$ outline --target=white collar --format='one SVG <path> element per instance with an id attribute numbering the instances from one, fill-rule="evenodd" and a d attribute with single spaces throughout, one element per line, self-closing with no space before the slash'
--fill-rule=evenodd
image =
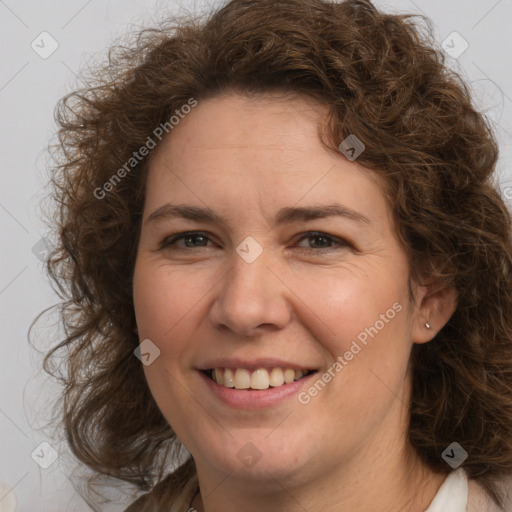
<path id="1" fill-rule="evenodd" d="M 461 467 L 449 474 L 431 503 L 425 512 L 466 512 L 468 500 L 468 482 L 466 473 Z"/>

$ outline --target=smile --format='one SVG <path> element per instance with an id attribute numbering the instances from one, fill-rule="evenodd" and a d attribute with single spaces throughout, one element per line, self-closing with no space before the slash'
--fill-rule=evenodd
<path id="1" fill-rule="evenodd" d="M 250 370 L 243 368 L 216 368 L 205 371 L 206 375 L 217 384 L 226 388 L 233 388 L 237 390 L 265 390 L 271 387 L 280 387 L 293 382 L 298 381 L 314 372 L 316 370 L 304 370 L 289 368 L 274 367 L 272 368 L 259 368 L 254 370 Z"/>

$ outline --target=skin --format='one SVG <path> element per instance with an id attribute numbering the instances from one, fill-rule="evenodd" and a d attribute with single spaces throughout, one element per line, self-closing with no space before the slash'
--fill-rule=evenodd
<path id="1" fill-rule="evenodd" d="M 414 343 L 428 343 L 448 320 L 457 306 L 454 290 L 435 291 L 435 283 L 423 286 L 411 283 L 417 302 L 412 302 L 408 291 L 409 265 L 393 229 L 391 211 L 375 173 L 323 147 L 317 130 L 328 109 L 304 97 L 269 94 L 254 99 L 229 94 L 200 102 L 151 156 L 140 240 L 134 274 L 134 304 L 140 340 L 150 339 L 160 350 L 160 355 L 144 369 L 147 381 L 160 410 L 196 461 L 201 492 L 192 505 L 199 511 L 213 512 L 248 511 L 425 511 L 445 478 L 425 466 L 407 441 L 411 382 L 410 353 Z M 215 357 L 276 357 L 326 372 L 365 328 L 372 326 L 396 302 L 403 307 L 306 406 L 294 396 L 273 407 L 241 410 L 222 403 L 209 390 L 196 368 Z M 328 205 L 336 202 L 369 218 L 369 224 L 339 216 L 279 225 L 274 221 L 277 211 L 284 207 Z M 173 218 L 147 223 L 149 214 L 166 203 L 208 207 L 226 219 L 219 223 Z M 264 250 L 250 265 L 235 250 L 250 235 Z M 236 455 L 250 441 L 262 457 L 250 468 Z M 162 242 L 178 232 L 203 231 L 208 238 L 182 239 L 161 249 Z M 306 237 L 306 233 L 316 230 L 334 238 Z"/>

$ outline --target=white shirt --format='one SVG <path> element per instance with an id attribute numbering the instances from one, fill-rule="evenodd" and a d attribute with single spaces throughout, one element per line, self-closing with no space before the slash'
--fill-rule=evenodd
<path id="1" fill-rule="evenodd" d="M 466 512 L 468 501 L 468 480 L 465 472 L 461 467 L 449 474 L 431 503 L 425 512 Z"/>

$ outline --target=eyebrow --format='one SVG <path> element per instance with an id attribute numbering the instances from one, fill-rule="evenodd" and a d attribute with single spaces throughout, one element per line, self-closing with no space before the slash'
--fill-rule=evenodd
<path id="1" fill-rule="evenodd" d="M 318 219 L 337 216 L 361 223 L 371 224 L 370 219 L 358 212 L 342 205 L 338 204 L 331 204 L 327 205 L 302 207 L 285 207 L 279 210 L 276 216 L 276 224 L 281 225 L 301 221 L 303 222 Z M 176 218 L 181 218 L 201 222 L 224 224 L 229 224 L 224 218 L 209 208 L 186 205 L 176 205 L 168 203 L 153 211 L 146 219 L 145 224 L 154 223 L 165 219 Z"/>

